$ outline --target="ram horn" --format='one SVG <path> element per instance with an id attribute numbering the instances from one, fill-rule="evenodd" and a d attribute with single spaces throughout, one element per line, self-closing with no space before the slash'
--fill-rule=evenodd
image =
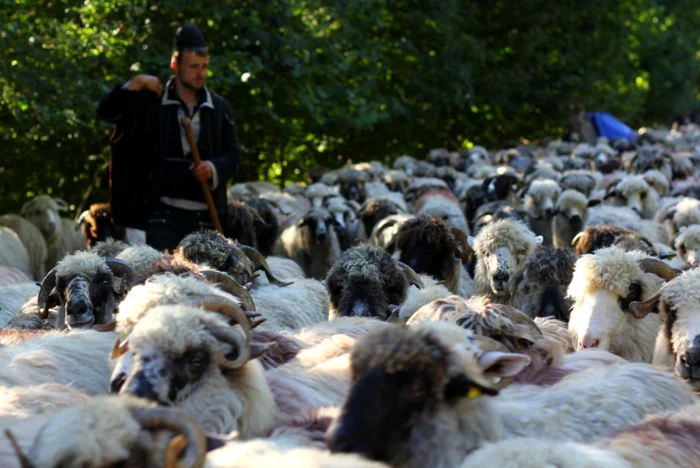
<path id="1" fill-rule="evenodd" d="M 150 431 L 163 429 L 175 432 L 177 435 L 169 445 L 164 456 L 165 460 L 177 460 L 179 453 L 184 449 L 182 457 L 176 465 L 183 467 L 203 467 L 206 455 L 206 438 L 204 432 L 197 422 L 181 412 L 168 408 L 159 407 L 135 410 L 131 413 L 133 418 L 143 428 Z M 184 437 L 186 443 L 183 447 L 182 440 L 179 436 Z"/>
<path id="2" fill-rule="evenodd" d="M 291 282 L 284 282 L 277 279 L 272 273 L 264 257 L 261 253 L 254 249 L 248 246 L 239 245 L 240 250 L 256 265 L 256 270 L 261 269 L 264 271 L 269 282 L 278 286 L 287 286 L 293 283 Z"/>
<path id="3" fill-rule="evenodd" d="M 576 246 L 576 245 L 581 238 L 584 234 L 584 231 L 580 231 L 582 232 L 577 233 L 575 237 L 572 239 L 571 244 L 572 246 Z"/>
<path id="4" fill-rule="evenodd" d="M 52 292 L 56 285 L 56 276 L 57 272 L 55 266 L 49 273 L 47 273 L 41 282 L 37 300 L 40 316 L 44 319 L 48 317 L 49 308 L 56 305 L 51 297 L 53 294 Z"/>
<path id="5" fill-rule="evenodd" d="M 654 274 L 662 278 L 666 281 L 670 281 L 675 278 L 678 274 L 675 269 L 659 259 L 650 257 L 642 259 L 639 263 L 640 268 L 645 272 Z"/>
<path id="6" fill-rule="evenodd" d="M 122 260 L 115 258 L 106 258 L 105 262 L 110 269 L 114 275 L 129 280 L 133 275 L 133 271 L 130 265 Z"/>
<path id="7" fill-rule="evenodd" d="M 234 349 L 229 353 L 224 355 L 223 360 L 221 364 L 225 367 L 232 369 L 239 368 L 252 359 L 251 348 L 249 341 L 250 337 L 246 332 L 246 336 L 241 335 L 234 327 L 225 327 L 220 325 L 210 324 L 205 327 L 208 332 L 219 341 L 230 345 Z"/>
<path id="8" fill-rule="evenodd" d="M 230 318 L 243 327 L 248 337 L 252 328 L 251 320 L 246 316 L 245 312 L 237 303 L 225 297 L 212 295 L 195 301 L 196 306 L 198 306 L 210 311 L 215 312 Z"/>
<path id="9" fill-rule="evenodd" d="M 406 264 L 399 261 L 397 262 L 403 271 L 406 278 L 409 282 L 410 285 L 415 285 L 419 289 L 423 289 L 425 286 L 418 274 L 411 267 Z"/>
<path id="10" fill-rule="evenodd" d="M 637 319 L 641 319 L 645 318 L 648 314 L 653 312 L 658 314 L 658 305 L 662 295 L 661 290 L 653 296 L 645 301 L 641 302 L 636 301 L 629 304 L 629 309 L 633 316 Z"/>
<path id="11" fill-rule="evenodd" d="M 201 274 L 210 281 L 217 283 L 226 292 L 240 299 L 244 310 L 250 312 L 255 311 L 255 306 L 253 301 L 247 290 L 237 282 L 230 275 L 217 270 L 209 269 L 201 271 Z"/>

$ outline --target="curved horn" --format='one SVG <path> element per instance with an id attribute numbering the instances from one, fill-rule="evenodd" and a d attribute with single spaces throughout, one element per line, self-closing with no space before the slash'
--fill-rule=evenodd
<path id="1" fill-rule="evenodd" d="M 49 299 L 51 291 L 56 287 L 56 266 L 50 272 L 46 274 L 40 285 L 40 290 L 38 294 L 38 299 L 37 301 L 40 314 L 43 319 L 46 319 L 48 315 L 49 309 L 51 307 Z"/>
<path id="2" fill-rule="evenodd" d="M 670 281 L 675 278 L 679 274 L 673 268 L 664 262 L 656 258 L 649 257 L 642 259 L 639 263 L 640 268 L 645 272 L 654 274 L 662 278 L 666 281 Z"/>
<path id="3" fill-rule="evenodd" d="M 207 331 L 218 340 L 224 343 L 231 345 L 234 349 L 229 353 L 224 355 L 220 364 L 227 368 L 234 369 L 242 366 L 252 358 L 251 348 L 248 340 L 250 337 L 247 332 L 245 337 L 237 332 L 235 327 L 227 327 L 211 324 L 206 326 Z"/>
<path id="4" fill-rule="evenodd" d="M 122 260 L 114 258 L 106 258 L 105 262 L 115 276 L 130 279 L 133 274 L 133 271 L 130 265 Z"/>
<path id="5" fill-rule="evenodd" d="M 657 306 L 661 298 L 662 292 L 660 291 L 653 296 L 645 301 L 641 302 L 634 302 L 630 303 L 629 308 L 630 311 L 636 319 L 642 319 L 646 317 L 649 313 L 653 312 L 658 313 L 658 309 Z"/>
<path id="6" fill-rule="evenodd" d="M 410 285 L 415 285 L 419 289 L 423 289 L 425 286 L 418 274 L 409 266 L 402 262 L 398 261 L 399 267 L 403 270 L 404 274 Z"/>
<path id="7" fill-rule="evenodd" d="M 170 408 L 160 407 L 136 410 L 132 412 L 132 417 L 140 424 L 142 428 L 149 430 L 166 429 L 172 431 L 186 439 L 187 444 L 184 448 L 184 453 L 178 466 L 195 468 L 203 466 L 206 455 L 206 438 L 204 432 L 197 422 L 181 412 L 170 409 Z M 175 448 L 172 440 L 164 457 L 172 457 L 172 452 Z M 183 450 L 180 445 L 179 450 Z"/>
<path id="8" fill-rule="evenodd" d="M 584 231 L 580 231 L 573 239 L 571 243 L 572 246 L 576 246 L 576 245 L 580 238 L 584 235 Z"/>
<path id="9" fill-rule="evenodd" d="M 114 331 L 116 328 L 117 323 L 115 319 L 113 318 L 109 323 L 103 324 L 97 324 L 93 326 L 93 329 L 99 332 L 107 332 Z"/>
<path id="10" fill-rule="evenodd" d="M 209 281 L 217 283 L 226 292 L 240 299 L 244 310 L 250 312 L 255 311 L 255 306 L 253 301 L 247 290 L 237 282 L 229 275 L 223 272 L 216 270 L 210 269 L 201 271 L 201 274 L 205 276 Z"/>
<path id="11" fill-rule="evenodd" d="M 460 259 L 462 262 L 462 264 L 467 264 L 470 260 L 473 254 L 473 251 L 470 246 L 466 234 L 462 230 L 455 228 L 451 228 L 451 231 L 457 242 L 461 244 L 463 248 L 462 249 Z"/>
<path id="12" fill-rule="evenodd" d="M 79 217 L 75 222 L 74 224 L 74 228 L 77 229 L 81 226 L 85 219 L 90 213 L 90 209 L 83 211 Z"/>
<path id="13" fill-rule="evenodd" d="M 231 300 L 222 296 L 212 295 L 205 298 L 202 298 L 195 301 L 195 305 L 196 305 L 210 311 L 219 313 L 234 320 L 237 323 L 242 326 L 246 332 L 246 336 L 250 336 L 251 326 L 251 322 L 250 320 L 240 306 Z"/>
<path id="14" fill-rule="evenodd" d="M 240 245 L 239 247 L 242 252 L 256 265 L 256 270 L 261 269 L 264 271 L 269 282 L 278 286 L 287 286 L 293 283 L 291 282 L 284 282 L 277 279 L 272 273 L 263 255 L 259 252 L 251 247 L 247 246 Z"/>

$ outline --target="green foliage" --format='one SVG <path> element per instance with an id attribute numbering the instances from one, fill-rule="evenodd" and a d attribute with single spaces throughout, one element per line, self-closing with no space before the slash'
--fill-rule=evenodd
<path id="1" fill-rule="evenodd" d="M 423 157 L 431 147 L 463 148 L 475 143 L 494 147 L 507 140 L 534 139 L 562 132 L 570 102 L 582 103 L 590 110 L 606 110 L 635 126 L 666 121 L 696 106 L 700 74 L 699 49 L 700 4 L 691 0 L 560 1 L 373 0 L 271 0 L 267 1 L 103 0 L 0 0 L 0 45 L 5 54 L 0 64 L 0 213 L 18 209 L 27 198 L 39 193 L 52 193 L 78 206 L 96 171 L 107 161 L 110 126 L 97 120 L 95 112 L 99 98 L 113 86 L 140 72 L 167 78 L 174 29 L 190 21 L 202 28 L 211 54 L 210 88 L 230 101 L 246 158 L 239 179 L 302 180 L 310 167 L 317 164 L 333 167 L 368 159 L 388 161 L 403 153 Z M 106 180 L 104 176 L 89 201 L 107 199 Z"/>

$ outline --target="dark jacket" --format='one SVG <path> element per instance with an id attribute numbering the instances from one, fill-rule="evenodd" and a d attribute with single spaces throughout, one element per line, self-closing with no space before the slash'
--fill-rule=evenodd
<path id="1" fill-rule="evenodd" d="M 146 90 L 137 92 L 124 90 L 121 84 L 114 87 L 100 102 L 97 113 L 102 120 L 117 124 L 110 141 L 111 149 L 110 168 L 111 208 L 116 222 L 131 227 L 144 229 L 151 211 L 158 206 L 160 197 L 165 196 L 203 202 L 204 198 L 201 186 L 187 168 L 191 162 L 191 154 L 183 155 L 177 111 L 179 106 L 166 104 L 152 92 Z M 225 100 L 210 92 L 212 107 L 204 106 L 200 108 L 200 131 L 197 144 L 201 158 L 212 162 L 218 174 L 219 184 L 212 194 L 220 218 L 225 219 L 227 202 L 226 183 L 240 167 L 241 155 L 231 111 Z"/>

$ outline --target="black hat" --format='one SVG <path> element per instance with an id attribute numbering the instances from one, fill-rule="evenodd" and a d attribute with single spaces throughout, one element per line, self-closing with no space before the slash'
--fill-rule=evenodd
<path id="1" fill-rule="evenodd" d="M 194 25 L 188 24 L 181 27 L 176 31 L 174 39 L 174 49 L 179 50 L 201 48 L 206 48 L 204 37 L 200 30 Z"/>

